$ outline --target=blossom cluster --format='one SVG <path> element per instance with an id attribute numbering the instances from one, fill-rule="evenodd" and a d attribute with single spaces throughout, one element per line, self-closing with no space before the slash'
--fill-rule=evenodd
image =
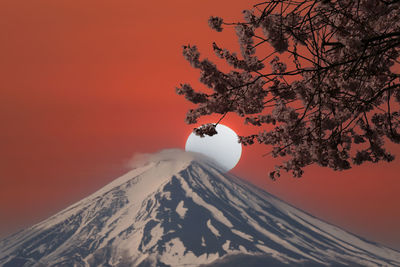
<path id="1" fill-rule="evenodd" d="M 219 17 L 215 17 L 211 16 L 208 21 L 209 26 L 213 29 L 219 32 L 220 32 L 224 29 L 222 27 L 223 21 L 223 19 Z"/>

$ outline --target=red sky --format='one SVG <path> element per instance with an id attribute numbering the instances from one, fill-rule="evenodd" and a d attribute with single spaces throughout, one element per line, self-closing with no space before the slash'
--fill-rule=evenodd
<path id="1" fill-rule="evenodd" d="M 186 1 L 88 0 L 82 1 L 60 0 L 1 0 L 0 6 L 0 149 L 0 237 L 4 237 L 16 231 L 40 221 L 91 193 L 126 171 L 126 164 L 135 153 L 150 153 L 167 148 L 182 148 L 193 127 L 184 124 L 183 119 L 190 105 L 175 93 L 174 88 L 182 82 L 192 82 L 196 87 L 199 74 L 182 58 L 181 46 L 185 44 L 197 44 L 203 53 L 211 58 L 211 44 L 215 39 L 220 46 L 237 47 L 234 33 L 229 30 L 219 34 L 208 28 L 207 20 L 210 15 L 220 15 L 226 18 L 239 18 L 242 9 L 249 7 L 249 1 L 218 0 Z M 303 179 L 295 179 L 285 174 L 276 183 L 269 180 L 267 170 L 273 168 L 274 160 L 260 155 L 268 151 L 268 147 L 245 147 L 241 162 L 232 172 L 249 180 L 290 203 L 323 219 L 369 239 L 400 249 L 400 174 L 399 158 L 390 164 L 368 164 L 343 173 L 317 167 L 307 168 Z M 242 135 L 252 129 L 245 127 L 233 114 L 224 123 Z M 400 157 L 400 147 L 391 145 L 393 153 Z"/>

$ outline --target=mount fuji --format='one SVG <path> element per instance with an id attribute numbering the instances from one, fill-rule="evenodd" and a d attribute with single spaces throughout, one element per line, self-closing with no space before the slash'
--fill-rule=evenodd
<path id="1" fill-rule="evenodd" d="M 30 228 L 23 230 L 0 241 L 0 266 L 8 267 L 37 266 L 141 266 L 294 266 L 400 266 L 400 252 L 363 239 L 316 218 L 282 201 L 245 181 L 224 172 L 210 160 L 197 154 L 175 150 L 167 150 L 151 156 L 139 166 L 82 200 Z"/>

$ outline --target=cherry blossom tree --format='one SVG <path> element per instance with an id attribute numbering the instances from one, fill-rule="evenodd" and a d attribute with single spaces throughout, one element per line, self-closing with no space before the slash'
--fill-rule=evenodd
<path id="1" fill-rule="evenodd" d="M 217 64 L 206 58 L 201 58 L 197 47 L 189 45 L 183 47 L 183 54 L 192 66 L 200 71 L 200 81 L 206 87 L 196 90 L 186 83 L 175 89 L 177 93 L 197 106 L 187 112 L 186 123 L 195 124 L 200 117 L 212 114 L 222 114 L 219 122 L 229 113 L 234 113 L 243 118 L 244 122 L 255 126 L 255 133 L 248 136 L 239 136 L 242 145 L 263 144 L 270 146 L 270 154 L 274 157 L 282 157 L 281 163 L 269 174 L 272 179 L 279 177 L 282 170 L 292 173 L 294 177 L 302 177 L 304 167 L 315 163 L 336 170 L 343 170 L 367 162 L 392 161 L 395 157 L 385 150 L 385 142 L 400 143 L 399 125 L 400 79 L 399 69 L 400 31 L 400 0 L 276 0 L 262 2 L 243 12 L 244 19 L 239 22 L 225 22 L 221 17 L 210 17 L 208 26 L 219 32 L 228 27 L 233 27 L 238 38 L 240 53 L 235 53 L 212 42 L 212 48 L 222 65 L 224 60 L 232 69 L 228 72 L 221 71 Z M 215 124 L 208 124 L 193 130 L 200 136 L 216 134 Z"/>

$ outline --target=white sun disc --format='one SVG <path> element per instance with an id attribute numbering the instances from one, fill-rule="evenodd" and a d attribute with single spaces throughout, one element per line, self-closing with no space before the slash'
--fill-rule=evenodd
<path id="1" fill-rule="evenodd" d="M 224 125 L 219 124 L 215 127 L 218 134 L 211 136 L 200 137 L 191 132 L 186 142 L 185 149 L 187 151 L 195 152 L 203 154 L 210 158 L 214 159 L 225 171 L 228 171 L 235 167 L 240 159 L 242 151 L 242 147 L 240 143 L 238 143 L 238 136 L 233 130 L 228 127 Z"/>

